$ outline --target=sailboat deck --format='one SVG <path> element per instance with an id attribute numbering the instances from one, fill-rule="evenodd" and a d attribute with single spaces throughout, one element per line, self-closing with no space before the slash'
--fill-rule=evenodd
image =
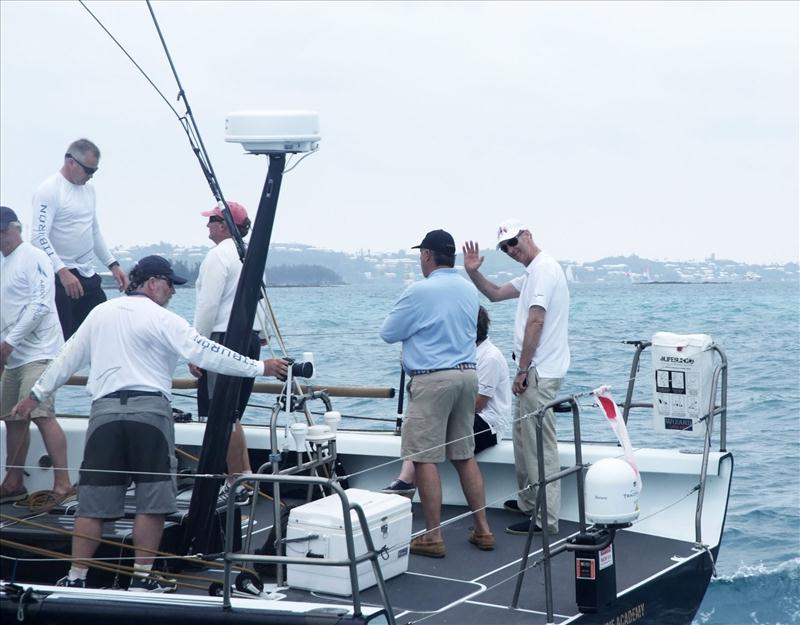
<path id="1" fill-rule="evenodd" d="M 496 538 L 496 548 L 492 551 L 481 551 L 467 541 L 471 520 L 469 516 L 447 525 L 443 530 L 447 551 L 446 557 L 439 559 L 410 555 L 408 573 L 387 580 L 386 587 L 398 623 L 423 620 L 429 623 L 502 623 L 506 625 L 547 623 L 543 567 L 540 563 L 541 537 L 534 537 L 517 610 L 510 608 L 526 537 L 506 534 L 503 528 L 522 519 L 520 515 L 503 510 L 489 509 L 487 513 Z M 692 543 L 623 531 L 616 535 L 614 550 L 618 594 L 688 558 L 698 555 Z M 552 558 L 553 605 L 554 623 L 564 623 L 579 614 L 575 596 L 575 562 L 573 553 L 562 553 Z M 280 589 L 288 600 L 327 604 L 351 605 L 351 598 L 293 589 Z M 263 545 L 272 522 L 272 503 L 262 499 L 257 506 L 252 547 Z M 130 540 L 131 518 L 106 524 L 105 537 Z M 55 528 L 71 529 L 72 515 L 36 515 L 35 522 Z M 578 531 L 577 523 L 562 521 L 559 534 L 550 540 L 556 546 Z M 204 594 L 209 582 L 192 580 L 178 588 L 180 593 Z M 182 572 L 205 580 L 222 579 L 220 567 L 213 566 L 208 570 Z M 381 602 L 377 586 L 361 592 L 362 604 L 380 606 Z M 6 504 L 2 506 L 2 515 L 30 516 L 26 509 Z M 464 512 L 462 508 L 444 505 L 442 519 L 452 518 Z M 421 509 L 414 503 L 414 532 L 423 529 Z M 54 581 L 66 571 L 65 564 L 57 563 L 52 568 Z M 17 525 L 4 520 L 3 537 L 8 539 Z M 48 532 L 41 528 L 30 528 L 39 545 Z M 3 577 L 9 581 L 11 568 L 8 561 L 3 562 Z M 247 505 L 241 510 L 245 516 L 249 509 Z"/>

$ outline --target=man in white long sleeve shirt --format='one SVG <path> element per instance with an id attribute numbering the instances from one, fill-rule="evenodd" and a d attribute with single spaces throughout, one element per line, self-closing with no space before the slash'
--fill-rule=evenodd
<path id="1" fill-rule="evenodd" d="M 242 267 L 235 243 L 219 208 L 215 206 L 212 210 L 200 213 L 208 219 L 207 226 L 210 238 L 215 244 L 201 263 L 195 287 L 196 293 L 196 303 L 193 325 L 199 334 L 222 344 L 224 340 Z M 231 482 L 237 474 L 252 472 L 245 436 L 240 421 L 252 393 L 253 381 L 245 380 L 242 384 L 237 407 L 238 414 L 231 434 L 227 458 L 228 471 L 230 476 L 223 486 L 222 497 L 227 496 Z M 202 421 L 207 418 L 216 383 L 216 374 L 191 366 L 191 371 L 198 379 L 198 416 Z M 250 224 L 246 209 L 236 202 L 230 201 L 228 205 L 234 222 L 242 238 L 248 235 Z M 261 350 L 260 334 L 253 330 L 246 353 L 250 358 L 258 358 Z M 238 502 L 245 502 L 248 496 L 245 488 L 241 487 L 236 494 Z"/>
<path id="2" fill-rule="evenodd" d="M 97 171 L 101 151 L 88 139 L 80 139 L 69 145 L 62 168 L 43 182 L 34 194 L 31 242 L 49 256 L 56 274 L 56 304 L 64 336 L 67 340 L 96 305 L 107 300 L 101 286 L 101 278 L 94 270 L 94 257 L 110 269 L 122 291 L 127 285 L 127 277 L 108 248 L 100 231 L 95 208 L 95 189 L 88 182 Z"/>
<path id="3" fill-rule="evenodd" d="M 30 440 L 29 430 L 30 419 L 12 417 L 11 412 L 17 402 L 28 396 L 32 386 L 61 348 L 63 340 L 54 302 L 53 272 L 50 261 L 44 253 L 22 240 L 21 227 L 15 211 L 3 205 L 0 209 L 0 252 L 3 256 L 0 284 L 0 416 L 6 427 L 6 455 L 8 467 L 0 489 L 0 504 L 24 499 L 28 494 L 24 484 L 24 468 Z M 54 486 L 41 505 L 46 508 L 55 506 L 74 493 L 66 467 L 67 449 L 64 433 L 55 417 L 53 397 L 31 413 L 31 419 L 40 431 L 45 447 L 52 461 L 54 473 Z"/>
<path id="4" fill-rule="evenodd" d="M 147 256 L 131 270 L 127 297 L 117 298 L 97 306 L 89 315 L 33 387 L 30 397 L 18 404 L 13 411 L 23 416 L 48 397 L 76 371 L 86 365 L 90 366 L 87 388 L 93 399 L 79 484 L 79 504 L 71 553 L 76 563 L 58 585 L 85 587 L 86 571 L 78 562 L 92 557 L 101 536 L 103 520 L 122 517 L 126 490 L 131 481 L 136 482 L 136 514 L 133 532 L 136 559 L 129 591 L 174 592 L 175 584 L 151 572 L 154 550 L 158 549 L 166 515 L 176 511 L 176 462 L 174 454 L 174 428 L 170 403 L 173 370 L 180 356 L 201 367 L 228 375 L 246 377 L 269 375 L 286 378 L 287 361 L 276 359 L 257 361 L 236 353 L 199 335 L 188 322 L 165 308 L 174 292 L 173 284 L 184 284 L 185 279 L 175 275 L 168 260 L 158 256 Z"/>

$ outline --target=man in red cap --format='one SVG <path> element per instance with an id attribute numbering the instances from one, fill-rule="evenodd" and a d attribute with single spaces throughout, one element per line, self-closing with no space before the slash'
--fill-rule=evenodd
<path id="1" fill-rule="evenodd" d="M 201 264 L 196 285 L 196 304 L 193 324 L 198 333 L 219 343 L 223 343 L 232 308 L 242 266 L 233 238 L 219 207 L 215 206 L 212 210 L 202 212 L 201 216 L 208 217 L 207 225 L 210 238 L 216 245 L 210 250 Z M 236 474 L 252 473 L 244 431 L 239 420 L 245 409 L 251 394 L 254 380 L 250 378 L 243 381 L 237 408 L 238 413 L 230 439 L 227 461 L 231 482 Z M 203 422 L 207 417 L 216 381 L 216 374 L 190 366 L 191 372 L 198 377 L 198 416 Z M 228 201 L 228 208 L 241 237 L 247 236 L 251 224 L 245 208 L 240 203 Z M 246 354 L 251 358 L 259 359 L 262 338 L 254 329 Z M 247 492 L 242 488 L 235 495 L 242 504 L 248 500 Z M 229 481 L 225 482 L 221 496 L 225 500 L 229 494 Z"/>

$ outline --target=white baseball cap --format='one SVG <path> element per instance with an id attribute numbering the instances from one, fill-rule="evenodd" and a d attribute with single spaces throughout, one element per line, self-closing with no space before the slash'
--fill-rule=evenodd
<path id="1" fill-rule="evenodd" d="M 519 220 L 514 218 L 508 219 L 501 222 L 497 230 L 496 239 L 496 248 L 499 249 L 502 243 L 516 236 L 521 231 L 529 229 Z"/>

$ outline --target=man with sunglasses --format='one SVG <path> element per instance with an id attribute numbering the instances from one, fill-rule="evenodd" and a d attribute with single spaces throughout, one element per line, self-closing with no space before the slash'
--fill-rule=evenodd
<path id="1" fill-rule="evenodd" d="M 56 275 L 56 306 L 65 341 L 71 336 L 93 308 L 107 299 L 101 285 L 101 279 L 94 269 L 95 257 L 112 272 L 121 291 L 127 286 L 127 276 L 109 250 L 100 231 L 95 208 L 95 189 L 88 182 L 97 171 L 100 153 L 96 145 L 87 139 L 79 139 L 69 145 L 61 169 L 43 182 L 34 194 L 31 242 L 49 255 Z"/>
<path id="2" fill-rule="evenodd" d="M 93 557 L 105 520 L 123 517 L 126 491 L 131 482 L 135 482 L 136 512 L 133 531 L 136 562 L 128 590 L 140 592 L 174 592 L 175 582 L 152 572 L 153 554 L 159 547 L 166 514 L 175 513 L 177 492 L 173 421 L 170 403 L 173 373 L 179 357 L 216 373 L 249 378 L 272 375 L 285 380 L 288 362 L 280 359 L 252 360 L 201 336 L 186 320 L 166 309 L 177 285 L 187 281 L 174 273 L 168 260 L 156 255 L 144 257 L 131 271 L 126 297 L 115 298 L 96 307 L 32 387 L 30 396 L 17 404 L 11 414 L 26 416 L 82 367 L 89 365 L 87 390 L 93 396 L 78 490 L 79 502 L 72 547 L 73 565 L 57 586 L 86 587 L 87 568 L 83 562 Z"/>
<path id="3" fill-rule="evenodd" d="M 519 492 L 516 500 L 505 501 L 504 508 L 530 517 L 535 507 L 535 493 L 529 486 L 539 481 L 535 420 L 527 416 L 555 398 L 570 364 L 568 340 L 569 294 L 565 273 L 556 260 L 536 245 L 529 229 L 516 219 L 502 221 L 497 231 L 497 248 L 526 268 L 525 273 L 502 285 L 491 282 L 479 270 L 484 259 L 480 254 L 477 242 L 467 242 L 463 247 L 465 271 L 478 289 L 492 302 L 518 298 L 514 336 L 514 357 L 518 365 L 511 390 L 517 398 L 513 431 L 514 455 Z M 554 412 L 549 410 L 544 414 L 543 427 L 544 461 L 546 476 L 560 471 Z M 548 532 L 557 535 L 560 509 L 560 481 L 546 486 Z M 528 534 L 530 520 L 509 525 L 505 530 L 512 534 Z M 542 520 L 540 510 L 535 520 L 537 532 L 541 532 Z"/>
<path id="4" fill-rule="evenodd" d="M 200 335 L 207 337 L 218 343 L 223 343 L 232 308 L 242 266 L 234 240 L 218 206 L 200 214 L 208 219 L 207 226 L 210 238 L 215 245 L 202 261 L 195 286 L 196 301 L 193 325 Z M 229 476 L 222 488 L 219 504 L 224 504 L 230 494 L 230 485 L 237 475 L 252 472 L 245 436 L 240 420 L 252 392 L 253 380 L 248 379 L 243 382 L 239 396 L 238 415 L 231 434 L 227 458 Z M 199 419 L 204 422 L 207 417 L 216 382 L 216 374 L 190 365 L 190 372 L 198 378 L 197 406 Z M 250 222 L 245 206 L 229 200 L 228 205 L 234 224 L 243 239 L 250 231 Z M 258 332 L 254 330 L 251 334 L 247 355 L 256 359 L 260 356 L 262 342 Z M 238 503 L 245 504 L 249 497 L 244 487 L 240 486 L 235 494 Z"/>

